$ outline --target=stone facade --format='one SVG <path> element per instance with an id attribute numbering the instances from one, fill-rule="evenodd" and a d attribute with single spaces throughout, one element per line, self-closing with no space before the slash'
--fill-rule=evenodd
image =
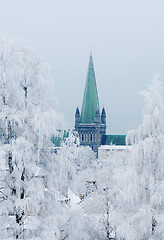
<path id="1" fill-rule="evenodd" d="M 98 155 L 98 149 L 101 144 L 102 140 L 102 136 L 106 134 L 106 120 L 104 123 L 100 123 L 103 122 L 97 119 L 98 120 L 96 123 L 96 116 L 95 118 L 95 122 L 91 123 L 80 123 L 80 121 L 78 121 L 80 112 L 79 114 L 75 114 L 75 130 L 79 133 L 80 143 L 83 146 L 90 146 L 94 152 L 96 152 L 97 157 Z M 101 113 L 101 120 L 103 116 Z M 77 107 L 77 111 L 75 112 L 79 111 Z"/>
<path id="2" fill-rule="evenodd" d="M 102 136 L 106 134 L 106 116 L 105 109 L 103 108 L 100 117 L 100 113 L 99 100 L 97 90 L 96 81 L 93 64 L 92 56 L 91 54 L 90 58 L 87 77 L 86 82 L 83 101 L 81 115 L 78 107 L 76 110 L 75 117 L 75 130 L 79 133 L 80 143 L 83 146 L 90 146 L 97 156 L 98 158 L 98 149 L 101 144 L 102 138 Z"/>

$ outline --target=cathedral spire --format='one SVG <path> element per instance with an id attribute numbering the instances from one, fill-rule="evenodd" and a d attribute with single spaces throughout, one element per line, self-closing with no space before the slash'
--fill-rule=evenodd
<path id="1" fill-rule="evenodd" d="M 80 122 L 83 123 L 93 123 L 95 118 L 96 110 L 98 109 L 99 111 L 99 101 L 97 89 L 94 68 L 93 63 L 92 54 L 91 52 L 89 62 L 88 71 L 85 88 L 83 100 L 81 115 Z"/>

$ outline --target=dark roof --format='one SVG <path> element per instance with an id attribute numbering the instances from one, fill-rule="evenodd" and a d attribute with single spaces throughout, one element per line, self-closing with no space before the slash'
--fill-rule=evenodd
<path id="1" fill-rule="evenodd" d="M 96 111 L 96 114 L 94 115 L 100 115 L 100 112 L 98 108 Z"/>
<path id="2" fill-rule="evenodd" d="M 76 113 L 74 114 L 79 115 L 80 115 L 79 108 L 77 106 Z"/>
<path id="3" fill-rule="evenodd" d="M 118 145 L 123 146 L 121 145 L 125 146 L 126 144 L 126 135 L 103 135 L 102 138 L 102 143 L 100 144 L 105 145 Z"/>
<path id="4" fill-rule="evenodd" d="M 106 115 L 104 107 L 103 106 L 102 113 L 100 114 L 105 115 Z"/>

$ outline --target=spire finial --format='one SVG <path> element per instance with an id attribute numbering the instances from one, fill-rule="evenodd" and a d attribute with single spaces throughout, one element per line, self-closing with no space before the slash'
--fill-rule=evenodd
<path id="1" fill-rule="evenodd" d="M 93 63 L 92 50 L 90 53 L 90 61 Z"/>

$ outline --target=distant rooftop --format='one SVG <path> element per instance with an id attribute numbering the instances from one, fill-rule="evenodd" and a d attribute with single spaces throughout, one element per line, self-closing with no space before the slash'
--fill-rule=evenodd
<path id="1" fill-rule="evenodd" d="M 126 144 L 126 135 L 103 135 L 102 138 L 102 145 L 112 145 L 121 146 L 125 146 Z"/>
<path id="2" fill-rule="evenodd" d="M 64 142 L 65 142 L 66 139 L 69 135 L 69 130 L 63 130 L 65 131 L 60 130 L 59 129 L 58 134 L 57 136 L 53 136 L 52 135 L 51 140 L 54 145 L 54 147 L 61 147 L 61 143 Z"/>

